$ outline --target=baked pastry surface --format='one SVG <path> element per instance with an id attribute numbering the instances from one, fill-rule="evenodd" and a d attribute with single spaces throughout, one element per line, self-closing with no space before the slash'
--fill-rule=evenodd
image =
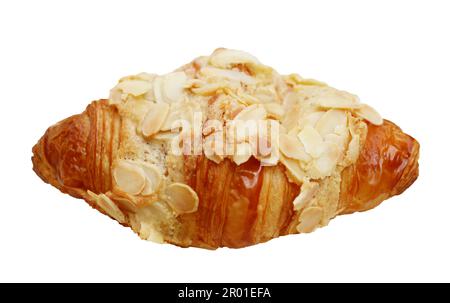
<path id="1" fill-rule="evenodd" d="M 281 75 L 249 54 L 237 50 L 219 49 L 207 57 L 200 57 L 171 73 L 162 76 L 144 73 L 123 78 L 111 91 L 109 98 L 92 102 L 83 113 L 68 118 L 50 127 L 33 148 L 33 170 L 46 182 L 75 197 L 84 199 L 93 207 L 135 231 L 141 238 L 163 243 L 170 243 L 185 247 L 193 246 L 212 249 L 223 246 L 237 248 L 264 242 L 282 235 L 307 232 L 326 225 L 334 216 L 371 209 L 390 197 L 401 193 L 414 182 L 418 175 L 419 143 L 391 122 L 383 119 L 374 109 L 360 102 L 357 96 L 331 87 L 321 82 L 296 75 Z"/>

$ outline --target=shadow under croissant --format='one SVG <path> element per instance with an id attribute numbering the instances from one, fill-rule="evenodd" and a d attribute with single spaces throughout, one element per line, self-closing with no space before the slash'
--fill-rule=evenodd
<path id="1" fill-rule="evenodd" d="M 299 186 L 288 181 L 281 164 L 271 167 L 262 167 L 255 158 L 239 166 L 227 160 L 217 164 L 201 156 L 185 158 L 184 174 L 188 183 L 196 192 L 199 198 L 198 210 L 193 213 L 180 215 L 176 221 L 183 227 L 173 234 L 163 238 L 167 242 L 182 246 L 195 246 L 212 249 L 223 246 L 237 248 L 264 242 L 279 236 L 298 232 L 292 202 L 300 191 Z M 121 119 L 116 109 L 108 104 L 107 100 L 100 100 L 89 105 L 84 113 L 68 118 L 49 128 L 45 134 L 33 148 L 33 169 L 42 180 L 75 197 L 84 199 L 92 206 L 106 214 L 111 215 L 98 207 L 88 191 L 98 194 L 109 192 L 112 188 L 111 165 L 116 156 L 121 139 L 120 135 Z M 369 123 L 365 142 L 356 163 L 344 169 L 342 173 L 338 205 L 335 215 L 344 214 L 371 209 L 387 198 L 401 193 L 414 182 L 418 175 L 419 143 L 390 121 L 385 120 L 381 126 L 376 126 Z M 120 210 L 126 215 L 120 223 L 126 226 L 132 225 L 128 217 L 132 210 L 121 202 L 114 200 Z"/>

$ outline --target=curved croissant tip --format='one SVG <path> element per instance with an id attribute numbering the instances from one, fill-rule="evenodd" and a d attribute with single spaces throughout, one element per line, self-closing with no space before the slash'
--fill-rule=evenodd
<path id="1" fill-rule="evenodd" d="M 410 139 L 410 155 L 404 171 L 399 181 L 394 189 L 394 194 L 398 195 L 402 193 L 410 186 L 415 182 L 419 175 L 419 166 L 420 146 L 419 142 L 412 137 L 408 136 Z"/>
<path id="2" fill-rule="evenodd" d="M 33 169 L 38 176 L 45 182 L 53 185 L 61 190 L 70 192 L 70 188 L 78 187 L 83 184 L 85 177 L 85 161 L 86 149 L 85 151 L 86 142 L 89 131 L 89 119 L 82 114 L 70 117 L 50 127 L 32 149 L 33 155 L 32 157 Z"/>

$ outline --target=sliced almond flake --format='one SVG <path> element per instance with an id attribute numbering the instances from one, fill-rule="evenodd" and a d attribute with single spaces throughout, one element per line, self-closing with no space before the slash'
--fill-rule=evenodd
<path id="1" fill-rule="evenodd" d="M 197 210 L 199 201 L 197 194 L 192 188 L 185 184 L 181 183 L 172 183 L 166 188 L 165 192 L 167 199 L 167 201 L 173 210 L 178 214 L 189 213 L 195 212 Z"/>
<path id="2" fill-rule="evenodd" d="M 165 103 L 151 103 L 148 111 L 141 125 L 141 129 L 142 133 L 145 137 L 149 137 L 158 132 L 161 128 L 168 115 L 169 111 L 169 104 Z"/>
<path id="3" fill-rule="evenodd" d="M 291 182 L 293 182 L 297 184 L 302 184 L 306 178 L 306 176 L 305 171 L 301 168 L 300 163 L 296 160 L 285 157 L 281 154 L 279 159 L 281 163 L 285 166 L 286 170 L 286 174 Z"/>
<path id="4" fill-rule="evenodd" d="M 360 136 L 357 134 L 351 131 L 352 137 L 348 146 L 346 157 L 350 162 L 351 163 L 355 163 L 357 160 L 359 156 L 360 150 Z"/>
<path id="5" fill-rule="evenodd" d="M 188 105 L 183 104 L 179 103 L 174 103 L 176 104 L 171 104 L 170 107 L 168 115 L 160 129 L 162 131 L 168 131 L 173 129 L 177 124 L 175 124 L 176 121 L 181 120 L 185 121 L 186 126 L 187 124 L 192 125 L 193 119 L 193 112 L 192 108 Z"/>
<path id="6" fill-rule="evenodd" d="M 253 93 L 254 96 L 262 103 L 269 103 L 279 99 L 278 95 L 273 85 L 269 85 L 271 86 L 265 86 L 257 87 Z"/>
<path id="7" fill-rule="evenodd" d="M 236 150 L 234 155 L 233 156 L 233 161 L 238 165 L 239 165 L 248 161 L 250 158 L 252 154 L 252 148 L 250 144 L 245 142 L 236 145 Z"/>
<path id="8" fill-rule="evenodd" d="M 323 86 L 327 86 L 327 84 L 320 81 L 313 79 L 303 78 L 299 75 L 294 73 L 283 77 L 285 80 L 285 81 L 292 85 L 306 85 Z"/>
<path id="9" fill-rule="evenodd" d="M 325 144 L 329 144 L 331 143 L 335 144 L 338 148 L 339 149 L 339 153 L 342 154 L 345 150 L 348 139 L 348 133 L 346 134 L 339 135 L 335 134 L 329 134 L 324 137 L 324 140 Z M 341 157 L 338 158 L 341 159 Z"/>
<path id="10" fill-rule="evenodd" d="M 298 137 L 303 144 L 307 153 L 313 157 L 316 158 L 320 157 L 324 150 L 324 144 L 323 139 L 319 133 L 311 126 L 307 125 L 303 129 L 298 135 Z"/>
<path id="11" fill-rule="evenodd" d="M 293 136 L 284 134 L 280 134 L 279 141 L 279 143 L 280 151 L 287 157 L 307 162 L 311 160 L 311 156 L 307 154 L 303 145 L 296 136 Z"/>
<path id="12" fill-rule="evenodd" d="M 204 96 L 208 96 L 213 95 L 219 90 L 227 86 L 225 82 L 219 82 L 215 83 L 204 83 L 204 84 L 197 87 L 195 87 L 191 88 L 191 91 L 195 94 Z"/>
<path id="13" fill-rule="evenodd" d="M 120 104 L 122 101 L 122 94 L 123 96 L 122 90 L 117 88 L 117 86 L 112 89 L 111 88 L 109 99 L 110 104 Z"/>
<path id="14" fill-rule="evenodd" d="M 337 145 L 331 142 L 324 143 L 326 147 L 325 150 L 319 158 L 314 160 L 314 166 L 318 173 L 321 178 L 326 177 L 331 175 L 335 168 L 338 160 L 341 155 L 339 149 Z"/>
<path id="15" fill-rule="evenodd" d="M 137 211 L 137 202 L 135 197 L 130 195 L 123 192 L 120 193 L 120 196 L 109 191 L 106 194 L 111 200 L 113 196 L 113 198 L 115 203 L 117 203 L 119 208 L 120 208 L 133 213 Z"/>
<path id="16" fill-rule="evenodd" d="M 180 71 L 181 72 L 176 72 L 170 73 L 164 76 L 163 85 L 163 96 L 165 97 L 165 101 L 169 103 L 178 102 L 182 101 L 185 95 L 184 92 L 184 87 L 188 79 L 185 73 Z"/>
<path id="17" fill-rule="evenodd" d="M 126 222 L 126 218 L 124 214 L 118 207 L 109 197 L 104 194 L 100 194 L 98 199 L 97 202 L 98 206 L 104 211 L 111 217 L 118 221 L 120 223 L 124 223 Z"/>
<path id="18" fill-rule="evenodd" d="M 146 177 L 146 183 L 141 193 L 143 195 L 150 195 L 154 193 L 159 187 L 161 183 L 162 178 L 161 174 L 159 170 L 156 166 L 153 165 L 148 163 L 142 162 L 140 165 L 144 172 Z"/>
<path id="19" fill-rule="evenodd" d="M 144 94 L 150 90 L 152 86 L 151 82 L 146 81 L 142 80 L 125 80 L 121 82 L 116 86 L 116 87 L 122 90 L 122 92 L 126 94 L 130 94 L 136 97 Z"/>
<path id="20" fill-rule="evenodd" d="M 301 233 L 308 233 L 314 231 L 319 225 L 322 219 L 323 215 L 323 209 L 320 207 L 313 206 L 315 207 L 309 207 L 304 210 L 303 211 L 300 216 L 299 220 L 300 222 L 297 226 L 297 231 Z"/>
<path id="21" fill-rule="evenodd" d="M 231 70 L 222 69 L 211 67 L 205 67 L 200 70 L 200 72 L 203 76 L 216 78 L 220 79 L 220 78 L 237 81 L 240 82 L 250 85 L 256 84 L 256 79 L 242 72 Z"/>
<path id="22" fill-rule="evenodd" d="M 170 141 L 174 139 L 175 137 L 179 136 L 179 132 L 166 131 L 164 132 L 159 132 L 152 137 L 152 139 L 157 140 L 166 141 Z"/>
<path id="23" fill-rule="evenodd" d="M 265 109 L 262 105 L 255 104 L 247 107 L 237 114 L 234 120 L 239 120 L 248 121 L 252 120 L 255 121 L 262 120 L 266 119 L 267 115 L 267 113 Z"/>
<path id="24" fill-rule="evenodd" d="M 331 109 L 326 112 L 317 122 L 315 128 L 319 133 L 323 137 L 329 134 L 334 133 L 337 127 L 345 127 L 347 124 L 347 116 L 346 112 L 341 110 Z"/>
<path id="25" fill-rule="evenodd" d="M 298 126 L 299 126 L 300 119 L 301 115 L 301 109 L 299 105 L 295 105 L 285 110 L 285 114 L 282 121 L 282 124 L 288 131 Z"/>
<path id="26" fill-rule="evenodd" d="M 140 73 L 135 76 L 137 79 L 144 80 L 150 82 L 151 82 L 155 79 L 156 75 L 154 74 L 150 74 L 145 72 L 141 72 L 143 73 Z"/>
<path id="27" fill-rule="evenodd" d="M 237 96 L 238 96 L 240 100 L 247 104 L 256 104 L 261 102 L 255 97 L 251 95 L 241 91 L 242 90 L 238 90 Z"/>
<path id="28" fill-rule="evenodd" d="M 324 94 L 319 95 L 311 99 L 311 103 L 314 105 L 325 108 L 348 109 L 353 109 L 360 108 L 361 104 L 356 96 L 346 92 L 342 91 L 337 91 L 334 93 L 328 92 Z"/>
<path id="29" fill-rule="evenodd" d="M 232 66 L 232 65 L 241 64 L 258 65 L 262 65 L 257 58 L 248 53 L 241 51 L 230 49 L 217 49 L 210 57 L 210 64 L 217 67 L 224 68 L 228 68 Z"/>
<path id="30" fill-rule="evenodd" d="M 155 242 L 153 243 L 163 244 L 164 242 L 164 238 L 162 234 L 154 228 L 154 226 L 150 223 L 148 223 L 144 221 L 143 220 L 140 224 L 140 228 L 139 233 L 140 237 L 148 241 Z"/>
<path id="31" fill-rule="evenodd" d="M 263 105 L 267 112 L 268 117 L 270 117 L 281 121 L 284 115 L 284 111 L 283 107 L 279 103 L 273 102 L 269 103 L 266 103 Z"/>
<path id="32" fill-rule="evenodd" d="M 357 115 L 365 119 L 371 123 L 375 125 L 382 125 L 383 123 L 383 119 L 379 113 L 373 108 L 368 105 L 364 104 L 359 108 L 354 111 Z"/>
<path id="33" fill-rule="evenodd" d="M 302 184 L 300 194 L 295 198 L 293 202 L 295 211 L 296 210 L 300 210 L 302 209 L 313 199 L 319 188 L 319 183 L 311 181 L 307 181 Z"/>
<path id="34" fill-rule="evenodd" d="M 155 100 L 158 103 L 164 103 L 163 90 L 162 85 L 163 87 L 163 78 L 160 76 L 156 76 L 153 82 L 153 92 Z"/>
<path id="35" fill-rule="evenodd" d="M 138 195 L 143 189 L 145 185 L 145 176 L 143 170 L 139 167 L 125 160 L 119 160 L 113 170 L 113 175 L 115 182 L 119 189 L 129 194 L 134 195 Z"/>
<path id="36" fill-rule="evenodd" d="M 300 129 L 302 129 L 307 125 L 311 125 L 309 126 L 315 127 L 317 123 L 322 117 L 325 113 L 325 111 L 315 111 L 308 114 L 301 118 L 298 125 L 299 125 Z"/>

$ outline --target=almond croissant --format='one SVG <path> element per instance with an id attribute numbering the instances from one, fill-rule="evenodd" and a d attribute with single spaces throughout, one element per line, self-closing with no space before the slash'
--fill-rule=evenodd
<path id="1" fill-rule="evenodd" d="M 83 113 L 68 118 L 49 128 L 33 149 L 33 168 L 42 180 L 75 197 L 84 199 L 92 206 L 125 226 L 129 226 L 144 239 L 186 247 L 193 246 L 212 249 L 223 246 L 237 248 L 264 242 L 281 235 L 313 231 L 338 215 L 371 209 L 387 198 L 401 193 L 413 183 L 418 175 L 419 143 L 392 123 L 382 119 L 374 109 L 360 102 L 356 96 L 311 79 L 305 79 L 295 74 L 282 76 L 247 53 L 226 49 L 218 49 L 211 56 L 198 58 L 174 72 L 161 76 L 144 73 L 123 78 L 111 91 L 109 99 L 92 102 Z"/>

